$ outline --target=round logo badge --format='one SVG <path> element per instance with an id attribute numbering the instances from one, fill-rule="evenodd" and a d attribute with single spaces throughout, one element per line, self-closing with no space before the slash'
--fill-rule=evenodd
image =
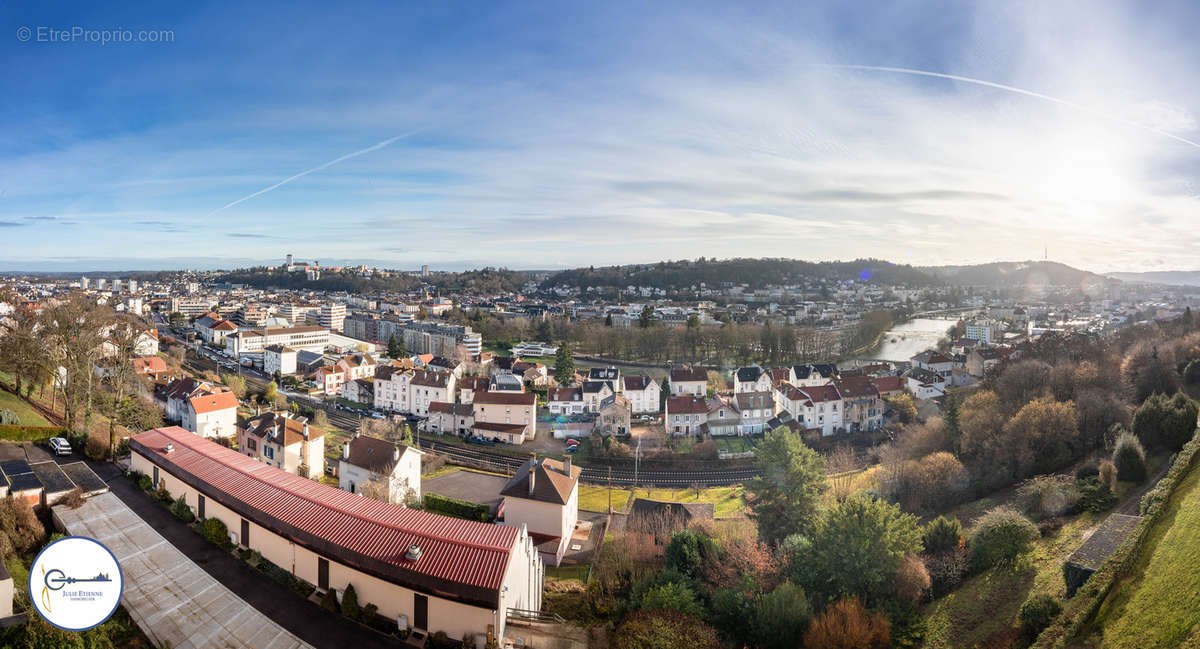
<path id="1" fill-rule="evenodd" d="M 29 573 L 29 597 L 36 611 L 50 624 L 67 631 L 83 631 L 101 624 L 113 614 L 120 600 L 123 589 L 123 576 L 116 558 L 107 547 L 95 540 L 87 537 L 72 536 L 57 540 L 43 548 L 34 561 Z"/>

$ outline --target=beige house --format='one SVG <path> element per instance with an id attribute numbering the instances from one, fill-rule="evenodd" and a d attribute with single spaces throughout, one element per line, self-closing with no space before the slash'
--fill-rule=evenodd
<path id="1" fill-rule="evenodd" d="M 268 412 L 246 420 L 238 428 L 238 447 L 240 452 L 265 464 L 312 479 L 319 479 L 324 472 L 325 454 L 325 433 L 315 428 L 311 429 L 306 421 L 289 417 L 286 413 Z"/>
<path id="2" fill-rule="evenodd" d="M 602 434 L 621 435 L 627 435 L 631 434 L 632 414 L 630 400 L 619 394 L 614 394 L 604 399 L 598 408 L 594 429 Z"/>
<path id="3" fill-rule="evenodd" d="M 237 433 L 237 398 L 231 391 L 197 393 L 188 398 L 182 412 L 181 425 L 188 430 L 204 437 L 231 437 Z"/>
<path id="4" fill-rule="evenodd" d="M 419 500 L 421 496 L 421 451 L 413 447 L 395 444 L 385 440 L 357 434 L 344 445 L 338 471 L 340 490 L 361 494 L 364 489 L 379 489 L 386 485 L 387 501 L 400 505 L 411 499 Z"/>
<path id="5" fill-rule="evenodd" d="M 660 397 L 661 391 L 660 385 L 648 375 L 625 375 L 620 378 L 622 388 L 621 393 L 630 400 L 631 407 L 633 414 L 645 414 L 658 413 L 661 409 Z"/>
<path id="6" fill-rule="evenodd" d="M 536 432 L 536 397 L 535 393 L 499 392 L 488 392 L 474 394 L 473 404 L 475 424 L 477 428 L 482 424 L 503 424 L 511 426 L 519 426 L 520 439 L 510 443 L 518 443 L 534 439 Z"/>
<path id="7" fill-rule="evenodd" d="M 541 610 L 544 569 L 535 544 L 523 526 L 499 526 L 447 517 L 364 498 L 273 468 L 175 426 L 147 431 L 131 438 L 131 469 L 151 477 L 155 483 L 183 501 L 202 519 L 214 518 L 224 523 L 236 545 L 254 550 L 285 571 L 316 586 L 319 591 L 342 590 L 353 584 L 360 604 L 373 603 L 384 618 L 405 620 L 411 628 L 427 633 L 441 631 L 453 638 L 492 633 L 502 646 L 509 640 L 506 626 L 509 609 Z"/>
<path id="8" fill-rule="evenodd" d="M 549 565 L 559 565 L 568 547 L 578 519 L 578 485 L 581 469 L 572 465 L 570 457 L 563 461 L 535 457 L 524 463 L 499 493 L 503 496 L 504 524 L 508 526 L 521 526 L 528 529 L 529 535 L 536 544 L 544 562 Z"/>
<path id="9" fill-rule="evenodd" d="M 707 388 L 707 373 L 703 368 L 679 367 L 670 370 L 669 378 L 670 394 L 674 396 L 696 396 L 701 397 L 705 396 Z"/>

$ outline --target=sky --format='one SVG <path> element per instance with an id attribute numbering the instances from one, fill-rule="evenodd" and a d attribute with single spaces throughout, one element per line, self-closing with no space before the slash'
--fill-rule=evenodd
<path id="1" fill-rule="evenodd" d="M 1196 269 L 1200 215 L 1200 38 L 1200 2 L 970 2 L 956 1 L 727 3 L 680 2 L 517 3 L 495 2 L 4 3 L 0 15 L 0 270 L 227 268 L 280 261 L 288 253 L 324 264 L 365 263 L 391 268 L 461 269 L 487 265 L 542 269 L 704 257 L 778 256 L 817 260 L 875 257 L 919 266 L 1049 258 L 1093 271 Z"/>

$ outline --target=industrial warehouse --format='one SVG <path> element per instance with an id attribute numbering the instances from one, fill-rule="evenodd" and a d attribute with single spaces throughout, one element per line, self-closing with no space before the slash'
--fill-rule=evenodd
<path id="1" fill-rule="evenodd" d="M 526 529 L 474 522 L 418 511 L 365 498 L 271 467 L 175 426 L 146 431 L 131 438 L 131 469 L 146 474 L 177 498 L 182 495 L 200 518 L 213 517 L 223 521 L 237 545 L 258 551 L 263 557 L 324 591 L 353 585 L 360 601 L 376 604 L 379 614 L 408 621 L 414 629 L 429 632 L 443 631 L 451 637 L 491 632 L 502 639 L 508 610 L 540 610 L 544 570 L 535 545 Z"/>

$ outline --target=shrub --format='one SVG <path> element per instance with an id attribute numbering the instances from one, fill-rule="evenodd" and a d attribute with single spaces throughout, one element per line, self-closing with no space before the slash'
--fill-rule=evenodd
<path id="1" fill-rule="evenodd" d="M 690 649 L 719 649 L 721 644 L 714 630 L 699 619 L 673 611 L 663 611 L 638 611 L 628 615 L 617 629 L 614 638 L 613 649 L 673 649 L 679 647 Z"/>
<path id="2" fill-rule="evenodd" d="M 59 502 L 59 504 L 69 507 L 71 509 L 76 509 L 82 506 L 85 502 L 85 498 L 82 489 L 78 487 L 76 487 L 66 494 Z"/>
<path id="3" fill-rule="evenodd" d="M 901 562 L 895 577 L 896 587 L 896 598 L 901 602 L 915 607 L 922 601 L 930 590 L 932 583 L 930 575 L 921 559 L 914 555 L 907 555 Z"/>
<path id="4" fill-rule="evenodd" d="M 1021 629 L 1026 638 L 1031 640 L 1037 637 L 1053 620 L 1062 611 L 1062 606 L 1056 598 L 1050 595 L 1038 593 L 1030 596 L 1021 606 L 1018 613 L 1018 618 Z"/>
<path id="5" fill-rule="evenodd" d="M 1100 463 L 1097 476 L 1099 480 L 1109 488 L 1109 490 L 1115 492 L 1117 481 L 1117 474 L 1115 466 L 1110 460 L 1105 460 Z"/>
<path id="6" fill-rule="evenodd" d="M 321 607 L 331 612 L 336 613 L 340 612 L 340 607 L 337 599 L 335 590 L 331 588 L 326 591 L 326 592 L 321 601 Z"/>
<path id="7" fill-rule="evenodd" d="M 1057 517 L 1076 511 L 1080 500 L 1080 493 L 1071 477 L 1066 475 L 1053 475 L 1049 476 L 1039 476 L 1026 481 L 1017 489 L 1017 502 L 1021 510 L 1032 519 L 1036 521 Z"/>
<path id="8" fill-rule="evenodd" d="M 357 595 L 353 585 L 349 583 L 343 592 L 341 604 L 341 611 L 344 616 L 351 619 L 356 620 L 360 618 L 362 612 L 357 600 Z"/>
<path id="9" fill-rule="evenodd" d="M 995 566 L 1010 563 L 1029 550 L 1031 543 L 1038 533 L 1036 526 L 1029 520 L 1013 509 L 1004 506 L 994 508 L 982 516 L 973 528 L 968 545 L 971 567 L 976 570 L 982 570 Z"/>
<path id="10" fill-rule="evenodd" d="M 1173 398 L 1162 394 L 1156 394 L 1147 399 L 1135 413 L 1132 424 L 1133 433 L 1147 446 L 1165 449 L 1169 451 L 1177 451 L 1193 436 L 1196 426 L 1198 412 L 1197 404 L 1182 393 L 1177 393 Z"/>
<path id="11" fill-rule="evenodd" d="M 923 542 L 925 554 L 937 554 L 958 548 L 961 544 L 964 536 L 962 526 L 957 518 L 948 518 L 943 515 L 931 521 L 923 529 Z"/>
<path id="12" fill-rule="evenodd" d="M 144 491 L 150 491 L 153 486 L 152 480 L 150 476 L 142 474 L 137 477 L 136 481 L 139 488 Z"/>
<path id="13" fill-rule="evenodd" d="M 784 582 L 769 593 L 759 597 L 753 606 L 753 635 L 756 647 L 763 649 L 792 649 L 807 627 L 810 617 L 809 603 L 803 589 L 789 582 Z"/>
<path id="14" fill-rule="evenodd" d="M 423 498 L 423 508 L 428 511 L 453 517 L 482 522 L 487 522 L 489 517 L 489 506 L 468 502 L 431 493 L 426 493 Z"/>
<path id="15" fill-rule="evenodd" d="M 10 547 L 20 553 L 26 553 L 40 546 L 46 536 L 46 530 L 28 502 L 22 498 L 16 498 L 9 494 L 0 501 L 0 529 L 3 533 L 0 537 L 7 541 L 6 550 Z"/>
<path id="16" fill-rule="evenodd" d="M 695 593 L 686 585 L 676 582 L 671 582 L 652 587 L 642 595 L 638 604 L 638 609 L 651 610 L 671 610 L 695 617 L 699 617 L 704 614 L 704 608 L 697 600 Z"/>
<path id="17" fill-rule="evenodd" d="M 211 543 L 222 549 L 228 550 L 232 548 L 232 543 L 229 536 L 229 532 L 225 524 L 220 520 L 216 518 L 206 518 L 200 526 L 200 531 L 202 536 Z"/>
<path id="18" fill-rule="evenodd" d="M 1118 480 L 1140 483 L 1146 479 L 1147 471 L 1145 461 L 1145 453 L 1141 444 L 1136 436 L 1128 432 L 1123 432 L 1117 439 L 1113 453 L 1112 462 L 1115 467 Z"/>
<path id="19" fill-rule="evenodd" d="M 461 641 L 450 638 L 444 631 L 438 631 L 429 635 L 428 644 L 429 649 L 460 649 L 462 646 Z"/>
<path id="20" fill-rule="evenodd" d="M 685 575 L 695 577 L 707 559 L 716 553 L 716 547 L 711 538 L 702 532 L 687 530 L 675 532 L 665 550 L 665 564 Z"/>
<path id="21" fill-rule="evenodd" d="M 19 415 L 14 411 L 6 409 L 4 410 L 0 410 L 0 425 L 9 426 L 21 426 L 21 421 Z"/>
<path id="22" fill-rule="evenodd" d="M 1037 529 L 1040 536 L 1045 537 L 1050 536 L 1058 532 L 1064 524 L 1064 519 L 1057 517 L 1041 521 L 1037 523 Z"/>
<path id="23" fill-rule="evenodd" d="M 378 607 L 372 603 L 367 603 L 362 610 L 362 619 L 367 622 L 372 622 L 377 615 Z"/>
<path id="24" fill-rule="evenodd" d="M 1075 478 L 1080 479 L 1099 474 L 1099 466 L 1097 462 L 1093 461 L 1088 461 L 1077 468 L 1075 472 Z"/>
<path id="25" fill-rule="evenodd" d="M 172 514 L 184 523 L 190 523 L 195 520 L 195 516 L 183 495 L 173 502 L 170 509 Z"/>
<path id="26" fill-rule="evenodd" d="M 885 649 L 890 643 L 890 627 L 886 618 L 879 614 L 870 614 L 857 599 L 843 599 L 827 608 L 823 613 L 815 618 L 804 637 L 803 646 L 808 649 Z"/>
<path id="27" fill-rule="evenodd" d="M 968 569 L 967 551 L 964 547 L 958 547 L 933 555 L 927 555 L 923 559 L 931 581 L 931 592 L 934 597 L 939 597 L 953 591 L 962 581 Z"/>
<path id="28" fill-rule="evenodd" d="M 153 498 L 159 502 L 165 504 L 170 505 L 174 500 L 169 491 L 165 487 L 160 487 L 153 492 Z"/>
<path id="29" fill-rule="evenodd" d="M 1116 505 L 1117 499 L 1107 484 L 1101 482 L 1097 475 L 1078 481 L 1078 485 L 1080 492 L 1080 507 L 1088 512 L 1098 513 L 1106 511 Z"/>

